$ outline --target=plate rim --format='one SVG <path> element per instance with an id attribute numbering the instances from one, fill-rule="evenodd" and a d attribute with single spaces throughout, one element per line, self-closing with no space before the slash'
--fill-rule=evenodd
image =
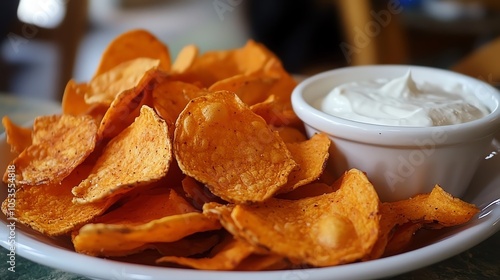
<path id="1" fill-rule="evenodd" d="M 167 274 L 174 279 L 181 278 L 185 280 L 202 278 L 207 280 L 214 279 L 254 279 L 258 276 L 261 280 L 272 279 L 332 279 L 332 275 L 337 279 L 367 279 L 394 276 L 430 265 L 449 258 L 477 245 L 500 230 L 500 197 L 493 197 L 491 203 L 482 207 L 481 212 L 466 224 L 456 227 L 457 232 L 426 246 L 404 253 L 371 261 L 348 264 L 330 267 L 287 270 L 249 272 L 245 271 L 213 271 L 163 267 L 129 263 L 89 256 L 77 253 L 66 248 L 62 248 L 37 240 L 32 234 L 20 230 L 16 231 L 16 254 L 36 263 L 78 275 L 99 279 L 162 279 Z M 6 226 L 7 219 L 2 212 L 0 222 L 0 245 L 8 250 L 9 246 L 7 242 L 8 230 Z M 500 166 L 500 150 L 494 159 L 483 160 L 482 164 L 491 163 L 495 166 Z M 7 146 L 4 132 L 0 136 L 0 146 Z M 2 199 L 6 196 L 5 184 L 1 181 L 2 189 L 0 195 Z M 0 168 L 9 163 L 2 162 L 4 156 L 0 155 Z M 70 266 L 71 264 L 84 262 L 85 265 Z M 481 187 L 485 189 L 491 187 L 492 181 L 489 185 Z M 500 179 L 499 173 L 494 179 Z M 87 267 L 100 268 L 90 270 Z M 500 140 L 499 134 L 495 140 Z M 498 148 L 492 145 L 493 150 Z"/>

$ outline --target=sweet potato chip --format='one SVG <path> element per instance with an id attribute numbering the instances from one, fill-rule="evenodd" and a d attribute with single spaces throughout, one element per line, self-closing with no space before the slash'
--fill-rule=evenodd
<path id="1" fill-rule="evenodd" d="M 364 174 L 356 170 L 349 170 L 341 179 L 341 186 L 339 190 L 329 194 L 297 200 L 285 200 L 272 198 L 260 204 L 244 205 L 236 205 L 231 213 L 231 217 L 237 229 L 237 234 L 253 245 L 263 248 L 268 248 L 271 253 L 283 256 L 298 264 L 308 264 L 321 267 L 340 264 L 359 260 L 369 253 L 378 236 L 379 223 L 379 217 L 378 213 L 379 203 L 378 197 L 373 187 Z"/>
<path id="2" fill-rule="evenodd" d="M 123 210 L 116 210 L 122 212 L 111 219 L 107 219 L 103 216 L 102 220 L 114 223 L 95 223 L 84 225 L 73 239 L 73 243 L 77 252 L 93 255 L 108 256 L 112 255 L 116 256 L 118 252 L 135 251 L 143 248 L 147 243 L 168 242 L 174 242 L 195 233 L 220 229 L 220 223 L 215 219 L 210 218 L 201 213 L 195 212 L 186 212 L 187 209 L 180 208 L 176 210 L 177 205 L 174 202 L 171 206 L 165 200 L 163 207 L 168 209 L 159 213 L 141 214 L 140 210 L 149 204 L 139 204 L 133 207 L 133 211 L 139 211 L 132 220 L 127 220 L 127 216 L 123 214 Z M 125 218 L 120 220 L 120 217 Z"/>
<path id="3" fill-rule="evenodd" d="M 263 254 L 252 254 L 246 258 L 241 261 L 234 269 L 236 271 L 257 271 L 276 270 L 280 270 L 288 268 L 291 268 L 291 263 L 282 257 L 277 255 L 269 254 L 261 255 Z"/>
<path id="4" fill-rule="evenodd" d="M 259 103 L 254 104 L 250 107 L 253 112 L 265 119 L 268 124 L 277 127 L 289 126 L 298 128 L 302 128 L 303 124 L 301 121 L 292 109 L 290 105 L 281 101 L 278 101 L 275 95 L 271 95 L 265 100 Z"/>
<path id="5" fill-rule="evenodd" d="M 170 256 L 187 257 L 195 255 L 199 255 L 205 253 L 209 251 L 215 246 L 221 242 L 222 237 L 219 231 L 212 231 L 210 232 L 197 233 L 174 242 L 152 243 L 152 247 L 158 251 L 162 256 Z"/>
<path id="6" fill-rule="evenodd" d="M 205 87 L 209 87 L 218 81 L 229 78 L 236 75 L 243 74 L 248 75 L 259 72 L 265 68 L 269 61 L 277 57 L 262 45 L 250 39 L 242 48 L 219 51 L 209 51 L 202 54 L 196 58 L 191 67 L 179 76 L 179 80 L 190 82 L 199 82 Z M 275 75 L 277 78 L 279 75 Z"/>
<path id="7" fill-rule="evenodd" d="M 297 83 L 296 81 L 283 67 L 280 60 L 275 57 L 268 60 L 262 70 L 266 76 L 276 78 L 278 82 L 275 84 L 271 90 L 271 92 L 282 105 L 283 106 L 291 109 L 291 94 Z"/>
<path id="8" fill-rule="evenodd" d="M 410 244 L 413 239 L 414 235 L 418 230 L 422 228 L 423 223 L 417 222 L 415 223 L 411 222 L 396 227 L 390 239 L 389 239 L 384 251 L 384 256 L 389 256 L 397 254 L 402 252 Z"/>
<path id="9" fill-rule="evenodd" d="M 194 179 L 188 176 L 184 176 L 186 177 L 182 180 L 182 187 L 185 193 L 186 197 L 192 200 L 192 203 L 197 209 L 201 210 L 204 204 L 210 202 L 221 202 L 221 200 L 209 191 L 206 187 L 201 185 Z"/>
<path id="10" fill-rule="evenodd" d="M 329 149 L 331 141 L 326 134 L 321 133 L 313 135 L 313 137 L 303 142 L 297 143 L 287 143 L 287 149 L 291 152 L 293 160 L 299 165 L 290 173 L 287 183 L 279 189 L 279 193 L 285 193 L 293 190 L 299 187 L 312 182 L 319 178 L 323 171 L 329 156 Z"/>
<path id="11" fill-rule="evenodd" d="M 157 263 L 169 262 L 198 269 L 211 270 L 233 270 L 246 258 L 259 249 L 251 245 L 244 241 L 235 239 L 231 237 L 224 242 L 218 245 L 220 248 L 215 249 L 216 253 L 208 257 L 202 258 L 191 258 L 172 256 L 166 256 L 157 260 Z"/>
<path id="12" fill-rule="evenodd" d="M 418 195 L 409 199 L 399 201 L 382 203 L 380 209 L 381 214 L 380 227 L 380 231 L 377 243 L 367 259 L 375 259 L 381 257 L 384 253 L 391 233 L 396 226 L 405 224 L 409 222 L 416 222 L 424 224 L 437 224 L 441 227 L 455 226 L 467 222 L 480 211 L 475 205 L 470 204 L 452 196 L 446 192 L 437 184 L 430 193 Z"/>
<path id="13" fill-rule="evenodd" d="M 167 73 L 170 69 L 170 55 L 168 47 L 160 41 L 152 34 L 146 30 L 139 29 L 126 32 L 115 38 L 108 46 L 102 55 L 102 58 L 94 76 L 95 77 L 110 70 L 122 63 L 138 58 L 149 58 L 159 60 L 159 68 Z"/>
<path id="14" fill-rule="evenodd" d="M 85 94 L 88 89 L 88 85 L 85 83 L 78 83 L 72 79 L 66 85 L 62 100 L 62 113 L 65 114 L 78 115 L 86 113 L 92 106 L 85 102 Z"/>
<path id="15" fill-rule="evenodd" d="M 88 89 L 84 96 L 86 104 L 100 104 L 109 106 L 118 95 L 124 91 L 131 90 L 138 92 L 154 77 L 153 74 L 161 61 L 148 58 L 136 58 L 136 59 L 125 62 L 97 76 L 90 81 L 88 85 Z"/>
<path id="16" fill-rule="evenodd" d="M 302 142 L 307 140 L 307 137 L 304 132 L 294 127 L 286 126 L 274 127 L 276 126 L 271 126 L 271 127 L 273 131 L 277 131 L 282 139 L 285 143 L 291 143 Z"/>
<path id="17" fill-rule="evenodd" d="M 118 94 L 112 102 L 107 110 L 100 123 L 98 131 L 98 139 L 108 138 L 112 138 L 115 136 L 131 124 L 140 113 L 140 108 L 144 105 L 150 105 L 153 103 L 151 93 L 152 88 L 156 81 L 155 80 L 161 73 L 153 69 L 146 72 L 142 78 L 136 86 L 130 89 L 125 90 Z"/>
<path id="18" fill-rule="evenodd" d="M 96 143 L 96 135 L 97 127 L 94 120 L 89 116 L 54 115 L 50 116 L 45 116 L 36 118 L 33 127 L 32 144 L 28 147 L 13 160 L 11 164 L 15 165 L 16 177 L 16 183 L 20 184 L 35 185 L 53 183 L 58 183 L 73 171 L 74 168 L 84 161 L 93 150 Z"/>
<path id="19" fill-rule="evenodd" d="M 152 94 L 154 107 L 158 113 L 167 123 L 172 129 L 172 135 L 176 119 L 180 113 L 191 99 L 207 94 L 208 92 L 199 88 L 195 85 L 186 82 L 165 80 L 155 87 Z"/>
<path id="20" fill-rule="evenodd" d="M 170 216 L 194 212 L 196 210 L 174 191 L 164 188 L 158 189 L 158 188 L 141 193 L 137 196 L 126 202 L 121 206 L 113 210 L 106 214 L 95 219 L 92 224 L 87 225 L 88 230 L 83 235 L 78 232 L 73 236 L 73 242 L 76 250 L 89 255 L 120 256 L 127 255 L 147 249 L 161 247 L 139 240 L 128 239 L 120 234 L 114 236 L 118 239 L 111 243 L 106 243 L 100 239 L 107 240 L 99 233 L 93 232 L 92 228 L 98 225 L 106 230 L 110 230 L 112 228 L 116 230 L 120 229 L 125 233 L 134 231 L 139 227 L 151 222 L 165 217 Z M 124 245 L 116 246 L 123 241 Z"/>
<path id="21" fill-rule="evenodd" d="M 273 78 L 268 77 L 261 75 L 254 75 L 239 74 L 230 77 L 216 82 L 209 87 L 209 91 L 220 91 L 224 90 L 229 91 L 236 93 L 241 100 L 246 104 L 250 106 L 263 101 L 269 96 L 270 90 L 276 82 L 277 80 Z"/>
<path id="22" fill-rule="evenodd" d="M 166 123 L 158 117 L 152 108 L 143 105 L 140 114 L 132 124 L 109 142 L 102 153 L 88 178 L 84 180 L 77 186 L 72 191 L 75 196 L 74 202 L 79 203 L 87 203 L 97 201 L 123 193 L 130 191 L 136 187 L 159 180 L 166 175 L 172 158 L 171 151 L 171 142 L 168 136 L 168 129 Z"/>
<path id="23" fill-rule="evenodd" d="M 6 141 L 10 146 L 11 152 L 18 154 L 25 150 L 26 148 L 30 146 L 32 141 L 31 137 L 32 131 L 31 129 L 22 127 L 15 124 L 11 120 L 7 115 L 2 118 L 2 124 L 5 129 L 6 137 Z"/>
<path id="24" fill-rule="evenodd" d="M 113 224 L 117 225 L 132 226 L 140 225 L 151 221 L 157 219 L 178 214 L 183 214 L 197 211 L 194 207 L 172 189 L 161 187 L 156 188 L 143 191 L 131 199 L 125 202 L 119 207 L 97 218 L 93 221 L 94 223 Z"/>
<path id="25" fill-rule="evenodd" d="M 228 92 L 217 92 L 212 94 L 196 98 L 190 101 L 177 120 L 174 139 L 174 152 L 180 168 L 186 174 L 207 185 L 211 192 L 227 201 L 235 202 L 262 201 L 269 198 L 283 185 L 287 182 L 287 177 L 296 165 L 284 142 L 270 129 L 262 118 L 254 114 L 235 94 Z"/>
<path id="26" fill-rule="evenodd" d="M 72 203 L 73 196 L 70 190 L 79 182 L 87 176 L 92 166 L 83 164 L 78 166 L 75 170 L 60 183 L 47 184 L 35 186 L 30 186 L 26 185 L 18 188 L 16 193 L 14 210 L 17 221 L 30 227 L 48 236 L 58 236 L 66 234 L 86 223 L 95 217 L 102 214 L 106 210 L 114 203 L 114 199 L 104 200 L 99 202 L 82 205 Z M 6 199 L 2 205 L 2 211 L 7 215 L 8 210 L 12 212 L 10 202 Z"/>
<path id="27" fill-rule="evenodd" d="M 422 194 L 406 200 L 398 201 L 391 203 L 384 203 L 384 208 L 388 207 L 391 214 L 397 215 L 399 218 L 398 224 L 404 223 L 408 221 L 418 221 L 430 223 L 436 222 L 443 226 L 453 226 L 464 223 L 470 220 L 479 210 L 476 206 L 463 201 L 458 198 L 456 198 L 446 192 L 437 184 L 429 194 Z"/>
<path id="28" fill-rule="evenodd" d="M 317 196 L 333 192 L 337 190 L 334 186 L 327 184 L 323 182 L 311 182 L 313 183 L 306 184 L 295 189 L 289 192 L 280 194 L 275 197 L 285 199 L 291 200 L 295 200 L 304 198 Z"/>
<path id="29" fill-rule="evenodd" d="M 199 51 L 197 46 L 195 45 L 185 45 L 179 52 L 174 62 L 171 67 L 171 72 L 178 73 L 182 73 L 186 71 L 194 62 L 197 56 Z"/>

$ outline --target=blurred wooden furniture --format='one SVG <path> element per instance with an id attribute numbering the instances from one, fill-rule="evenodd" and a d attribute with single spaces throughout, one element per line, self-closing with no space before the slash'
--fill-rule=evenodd
<path id="1" fill-rule="evenodd" d="M 395 1 L 381 1 L 359 0 L 350 1 L 338 0 L 334 0 L 334 5 L 336 6 L 340 16 L 344 31 L 345 42 L 342 42 L 340 46 L 349 65 L 377 64 L 400 63 L 405 63 L 408 59 L 408 49 L 406 45 L 405 33 L 399 17 L 403 7 L 394 5 Z"/>
<path id="2" fill-rule="evenodd" d="M 484 80 L 495 86 L 500 86 L 500 56 L 498 55 L 500 52 L 500 36 L 482 46 L 464 58 L 452 67 L 452 70 L 477 78 Z"/>
<path id="3" fill-rule="evenodd" d="M 16 25 L 13 27 L 12 32 L 31 42 L 36 42 L 47 43 L 54 49 L 57 54 L 56 60 L 52 62 L 56 65 L 56 73 L 54 73 L 55 79 L 49 74 L 51 80 L 46 82 L 57 85 L 53 87 L 54 92 L 50 92 L 50 97 L 56 100 L 60 100 L 67 82 L 73 77 L 73 71 L 75 64 L 75 60 L 80 42 L 87 30 L 88 26 L 88 0 L 80 0 L 76 1 L 65 1 L 61 3 L 67 11 L 62 22 L 56 28 L 44 28 L 17 20 Z M 35 55 L 42 56 L 45 54 L 43 50 Z M 41 71 L 46 71 L 47 65 L 41 65 L 46 69 Z M 37 95 L 34 89 L 32 95 Z M 30 51 L 37 50 L 32 48 Z M 26 67 L 32 67 L 31 65 Z"/>
<path id="4" fill-rule="evenodd" d="M 66 15 L 63 21 L 59 26 L 52 30 L 46 30 L 48 39 L 53 41 L 57 46 L 60 53 L 60 60 L 59 64 L 60 74 L 58 82 L 58 89 L 56 98 L 61 98 L 66 84 L 73 76 L 73 71 L 75 64 L 75 60 L 80 42 L 87 30 L 88 10 L 88 0 L 79 0 L 77 1 L 66 1 Z"/>

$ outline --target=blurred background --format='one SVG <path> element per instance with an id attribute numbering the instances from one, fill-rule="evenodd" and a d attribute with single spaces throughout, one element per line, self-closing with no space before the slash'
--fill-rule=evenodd
<path id="1" fill-rule="evenodd" d="M 92 76 L 102 53 L 110 41 L 121 33 L 134 28 L 147 29 L 168 45 L 173 58 L 185 44 L 197 44 L 202 52 L 217 49 L 241 48 L 250 37 L 263 43 L 281 58 L 287 70 L 297 75 L 309 75 L 329 69 L 350 65 L 400 63 L 450 68 L 468 54 L 500 36 L 500 1 L 494 0 L 298 0 L 201 0 L 197 1 L 149 0 L 2 0 L 0 6 L 0 92 L 33 98 L 59 100 L 68 80 L 73 78 L 81 82 L 88 81 Z"/>

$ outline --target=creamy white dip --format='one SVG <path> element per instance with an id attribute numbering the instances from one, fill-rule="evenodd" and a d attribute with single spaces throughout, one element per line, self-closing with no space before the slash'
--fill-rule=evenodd
<path id="1" fill-rule="evenodd" d="M 445 87 L 438 84 L 424 83 L 417 84 L 412 78 L 410 70 L 402 77 L 391 80 L 387 79 L 353 82 L 339 85 L 329 92 L 319 105 L 319 109 L 329 114 L 346 119 L 362 122 L 382 125 L 411 126 L 421 127 L 450 125 L 467 122 L 484 117 L 490 111 L 472 94 L 467 92 L 465 86 L 458 84 L 449 87 Z"/>

